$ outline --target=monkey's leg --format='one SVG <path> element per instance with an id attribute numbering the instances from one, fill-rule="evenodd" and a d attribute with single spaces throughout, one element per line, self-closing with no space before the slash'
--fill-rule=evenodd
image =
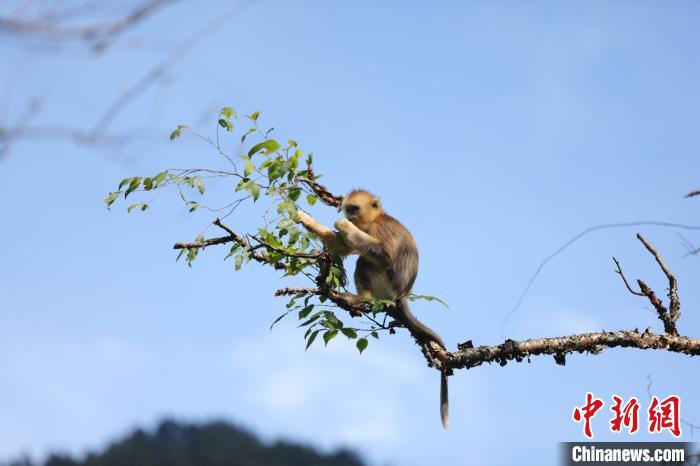
<path id="1" fill-rule="evenodd" d="M 347 256 L 353 252 L 351 247 L 335 232 L 330 230 L 300 209 L 298 212 L 299 219 L 306 229 L 317 235 L 326 246 L 333 252 L 341 256 Z"/>

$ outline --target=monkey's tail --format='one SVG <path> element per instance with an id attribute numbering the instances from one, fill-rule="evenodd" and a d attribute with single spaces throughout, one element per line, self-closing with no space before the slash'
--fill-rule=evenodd
<path id="1" fill-rule="evenodd" d="M 404 297 L 396 301 L 396 310 L 400 319 L 412 334 L 417 334 L 424 340 L 428 341 L 433 340 L 445 349 L 446 347 L 440 336 L 433 330 L 418 320 L 411 311 L 408 304 L 408 299 Z"/>
<path id="2" fill-rule="evenodd" d="M 444 428 L 448 428 L 449 424 L 449 415 L 448 392 L 448 385 L 447 376 L 445 371 L 441 371 L 440 394 L 440 413 L 442 424 Z"/>
<path id="3" fill-rule="evenodd" d="M 410 310 L 407 298 L 403 297 L 396 302 L 396 310 L 399 317 L 412 334 L 417 334 L 424 339 L 436 341 L 439 345 L 446 349 L 444 342 L 436 332 L 418 320 Z M 449 418 L 448 413 L 449 409 L 448 396 L 448 384 L 446 372 L 441 370 L 440 393 L 440 414 L 443 427 L 447 428 L 449 424 Z"/>

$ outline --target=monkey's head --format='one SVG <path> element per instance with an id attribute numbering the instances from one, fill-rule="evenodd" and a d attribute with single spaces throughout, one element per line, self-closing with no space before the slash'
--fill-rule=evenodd
<path id="1" fill-rule="evenodd" d="M 354 190 L 343 198 L 341 207 L 347 219 L 357 226 L 373 222 L 377 216 L 383 212 L 380 202 L 378 197 L 367 191 L 363 190 Z"/>

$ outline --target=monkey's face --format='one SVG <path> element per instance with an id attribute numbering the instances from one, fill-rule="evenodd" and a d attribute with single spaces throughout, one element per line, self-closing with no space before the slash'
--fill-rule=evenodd
<path id="1" fill-rule="evenodd" d="M 379 214 L 383 212 L 378 198 L 369 192 L 362 190 L 354 190 L 343 198 L 342 208 L 347 219 L 356 225 L 371 223 Z"/>

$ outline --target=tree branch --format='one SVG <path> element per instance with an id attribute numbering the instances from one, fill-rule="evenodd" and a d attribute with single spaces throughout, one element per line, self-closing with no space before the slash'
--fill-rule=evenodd
<path id="1" fill-rule="evenodd" d="M 630 348 L 664 350 L 693 356 L 700 355 L 700 340 L 678 335 L 676 322 L 680 316 L 680 304 L 677 281 L 657 250 L 640 233 L 636 237 L 653 256 L 668 280 L 670 305 L 668 309 L 649 286 L 642 280 L 638 279 L 639 291 L 633 289 L 623 272 L 620 263 L 613 257 L 617 270 L 627 289 L 633 295 L 647 298 L 657 310 L 658 318 L 662 321 L 665 333 L 655 333 L 650 331 L 626 330 L 578 334 L 556 337 L 530 339 L 522 341 L 507 340 L 499 345 L 474 347 L 471 341 L 460 344 L 455 352 L 448 351 L 433 341 L 427 341 L 420 335 L 412 333 L 412 337 L 421 350 L 429 366 L 434 367 L 450 375 L 454 369 L 471 368 L 487 363 L 496 362 L 503 366 L 509 361 L 521 362 L 536 355 L 552 355 L 556 363 L 564 366 L 567 354 L 576 353 L 598 354 L 608 348 Z M 310 260 L 319 269 L 316 276 L 307 275 L 316 282 L 316 288 L 283 288 L 276 291 L 275 296 L 307 297 L 312 296 L 320 297 L 322 302 L 328 300 L 339 308 L 348 311 L 353 317 L 362 316 L 374 320 L 378 312 L 384 312 L 394 321 L 380 324 L 380 328 L 394 332 L 394 328 L 402 326 L 390 305 L 378 311 L 373 302 L 359 302 L 352 296 L 343 292 L 326 283 L 329 269 L 334 263 L 334 257 L 327 252 L 290 252 L 265 242 L 264 238 L 251 237 L 260 243 L 251 248 L 248 240 L 217 220 L 213 223 L 228 233 L 225 237 L 212 238 L 192 243 L 176 243 L 175 249 L 202 248 L 212 245 L 234 242 L 245 247 L 250 258 L 278 269 L 286 269 L 285 265 L 263 254 L 254 252 L 255 248 L 265 248 L 269 251 L 295 259 Z M 343 197 L 334 195 L 326 186 L 317 183 L 309 158 L 306 177 L 296 179 L 307 187 L 325 204 L 334 207 L 340 207 Z M 585 231 L 568 243 L 564 247 L 589 231 L 623 225 L 627 226 L 641 224 L 637 222 L 632 224 L 602 225 Z M 660 222 L 640 222 L 646 224 L 660 225 Z"/>
<path id="2" fill-rule="evenodd" d="M 300 178 L 300 181 L 304 183 L 312 189 L 312 190 L 321 201 L 327 205 L 339 208 L 343 198 L 342 196 L 333 195 L 326 186 L 320 184 L 315 181 L 316 177 L 312 166 L 310 160 L 307 160 L 307 168 L 308 178 Z"/>
<path id="3" fill-rule="evenodd" d="M 285 270 L 284 265 L 277 262 L 273 263 L 264 255 L 254 252 L 258 246 L 252 246 L 242 237 L 229 227 L 222 223 L 218 218 L 212 223 L 230 234 L 224 237 L 217 237 L 190 243 L 180 242 L 173 244 L 173 249 L 203 249 L 209 246 L 233 242 L 239 244 L 243 247 L 247 248 L 249 252 L 248 255 L 249 258 L 263 264 L 269 265 L 278 270 Z"/>
<path id="4" fill-rule="evenodd" d="M 48 21 L 44 19 L 29 20 L 7 17 L 0 17 L 0 31 L 4 31 L 9 33 L 42 36 L 52 39 L 92 40 L 103 39 L 117 34 L 136 24 L 155 12 L 159 8 L 173 2 L 175 0 L 152 0 L 144 3 L 130 13 L 121 18 L 105 22 L 80 26 L 60 26 L 57 21 Z"/>
<path id="5" fill-rule="evenodd" d="M 472 368 L 485 363 L 497 362 L 504 367 L 508 361 L 514 360 L 520 363 L 531 356 L 544 355 L 553 355 L 558 364 L 565 365 L 565 354 L 575 353 L 585 353 L 598 354 L 606 348 L 625 347 L 643 349 L 665 350 L 694 356 L 700 354 L 700 340 L 665 334 L 658 334 L 647 331 L 641 333 L 637 330 L 627 331 L 588 333 L 561 337 L 534 339 L 527 340 L 520 342 L 509 340 L 498 346 L 486 346 L 472 347 L 470 342 L 460 345 L 460 351 L 449 354 L 449 359 L 446 363 L 447 367 L 455 369 L 462 368 Z"/>
<path id="6" fill-rule="evenodd" d="M 642 235 L 638 233 L 637 237 L 651 254 L 655 257 L 656 261 L 666 276 L 669 283 L 669 290 L 668 295 L 670 302 L 669 308 L 667 314 L 663 316 L 661 315 L 661 311 L 657 308 L 666 328 L 667 333 L 671 333 L 677 335 L 678 333 L 675 327 L 676 322 L 680 316 L 680 304 L 677 286 L 677 280 L 665 263 L 658 252 Z"/>

